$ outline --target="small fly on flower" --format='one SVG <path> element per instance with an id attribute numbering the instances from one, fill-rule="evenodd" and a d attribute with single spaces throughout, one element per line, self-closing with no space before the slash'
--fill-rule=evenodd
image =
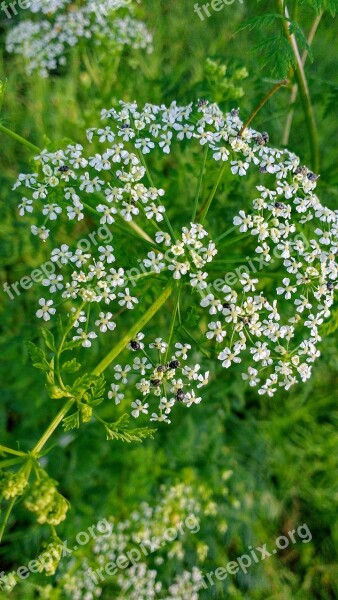
<path id="1" fill-rule="evenodd" d="M 179 401 L 183 401 L 185 397 L 185 394 L 183 390 L 182 389 L 178 389 L 176 395 L 176 399 Z"/>

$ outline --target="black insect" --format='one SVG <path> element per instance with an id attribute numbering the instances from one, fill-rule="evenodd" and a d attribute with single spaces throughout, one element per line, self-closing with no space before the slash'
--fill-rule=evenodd
<path id="1" fill-rule="evenodd" d="M 179 401 L 183 401 L 185 397 L 184 391 L 182 389 L 178 389 L 176 395 L 176 399 Z"/>
<path id="2" fill-rule="evenodd" d="M 280 202 L 275 202 L 275 204 L 274 204 L 276 208 L 281 209 L 285 209 L 286 207 L 284 206 L 286 205 Z"/>
<path id="3" fill-rule="evenodd" d="M 265 133 L 262 134 L 255 137 L 255 140 L 258 145 L 263 146 L 267 143 L 268 139 L 268 136 L 267 139 L 263 136 L 265 136 Z M 267 134 L 266 134 L 267 136 L 269 135 Z"/>
<path id="4" fill-rule="evenodd" d="M 156 371 L 159 372 L 163 372 L 167 371 L 168 368 L 167 365 L 159 365 L 156 367 Z"/>
<path id="5" fill-rule="evenodd" d="M 228 309 L 231 307 L 230 303 L 226 302 L 225 301 L 222 305 L 223 308 Z"/>
<path id="6" fill-rule="evenodd" d="M 246 317 L 240 317 L 241 322 L 245 325 L 247 326 L 250 322 L 250 318 Z"/>
<path id="7" fill-rule="evenodd" d="M 138 341 L 136 340 L 131 340 L 130 345 L 132 349 L 136 351 L 140 349 L 141 347 Z"/>
<path id="8" fill-rule="evenodd" d="M 69 167 L 66 165 L 61 165 L 58 169 L 58 171 L 64 173 L 62 172 L 67 172 L 69 171 Z"/>
<path id="9" fill-rule="evenodd" d="M 334 289 L 334 283 L 332 282 L 328 282 L 327 284 L 327 288 L 329 291 L 333 291 Z"/>
<path id="10" fill-rule="evenodd" d="M 180 367 L 180 362 L 177 360 L 173 360 L 168 363 L 168 367 L 172 369 L 176 369 Z"/>
<path id="11" fill-rule="evenodd" d="M 303 166 L 299 166 L 295 171 L 296 176 L 297 175 L 300 174 L 304 175 L 306 174 L 308 170 L 307 171 L 307 167 Z"/>
<path id="12" fill-rule="evenodd" d="M 151 385 L 153 385 L 155 387 L 159 387 L 161 384 L 161 380 L 157 379 L 151 379 L 150 381 Z"/>

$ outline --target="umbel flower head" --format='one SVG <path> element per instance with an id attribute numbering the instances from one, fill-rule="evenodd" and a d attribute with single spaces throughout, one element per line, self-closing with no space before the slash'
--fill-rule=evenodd
<path id="1" fill-rule="evenodd" d="M 133 12 L 132 6 L 123 0 L 87 0 L 76 6 L 73 0 L 34 0 L 29 8 L 32 18 L 23 20 L 11 29 L 6 38 L 6 48 L 8 52 L 23 56 L 26 61 L 26 70 L 29 75 L 36 71 L 42 76 L 47 77 L 50 71 L 66 64 L 66 56 L 70 49 L 78 44 L 82 40 L 93 40 L 96 46 L 108 47 L 111 52 L 126 45 L 136 49 L 146 49 L 149 53 L 152 49 L 152 37 L 143 23 L 132 16 Z"/>
<path id="2" fill-rule="evenodd" d="M 268 145 L 269 135 L 250 128 L 244 129 L 237 109 L 225 114 L 216 104 L 200 101 L 195 105 L 179 106 L 174 101 L 170 106 L 146 104 L 142 109 L 135 103 L 121 103 L 120 109 L 102 110 L 102 125 L 87 131 L 88 142 L 95 148 L 91 154 L 78 143 L 54 152 L 44 150 L 35 158 L 36 169 L 34 173 L 20 175 L 14 187 L 23 189 L 24 196 L 19 206 L 20 214 L 37 213 L 37 221 L 31 232 L 45 241 L 54 222 L 66 216 L 71 221 L 82 221 L 86 214 L 96 214 L 101 226 L 107 227 L 116 238 L 117 244 L 100 247 L 89 252 L 73 251 L 66 245 L 53 249 L 52 259 L 59 264 L 62 273 L 43 282 L 55 299 L 68 301 L 75 313 L 76 339 L 81 340 L 84 347 L 90 347 L 97 336 L 114 330 L 118 323 L 114 315 L 119 310 L 140 310 L 143 282 L 147 277 L 172 279 L 179 287 L 181 295 L 180 319 L 184 320 L 183 307 L 195 303 L 200 312 L 200 330 L 210 342 L 211 354 L 226 370 L 230 367 L 240 368 L 244 379 L 261 394 L 273 395 L 279 388 L 288 389 L 298 381 L 305 381 L 310 377 L 312 365 L 319 355 L 320 325 L 330 317 L 337 283 L 337 233 L 338 213 L 324 206 L 316 194 L 317 176 L 301 164 L 299 158 L 288 150 L 279 150 Z M 167 214 L 172 212 L 172 193 L 170 175 L 156 182 L 147 165 L 146 156 L 156 160 L 156 173 L 160 173 L 169 154 L 201 147 L 217 175 L 210 194 L 198 215 L 195 207 L 185 226 L 173 224 Z M 223 220 L 214 220 L 209 231 L 203 224 L 223 176 L 253 179 L 256 172 L 259 185 L 253 186 L 251 202 L 246 201 L 232 217 L 232 228 L 224 232 Z M 170 413 L 170 402 L 189 398 L 183 386 L 171 390 L 165 363 L 149 361 L 152 371 L 142 384 L 142 395 L 155 391 L 162 401 L 161 416 Z M 135 222 L 136 229 L 150 246 L 138 260 L 139 268 L 136 275 L 117 255 L 120 225 Z M 234 234 L 238 249 L 245 240 L 245 255 L 236 275 L 219 269 L 224 265 L 223 241 Z M 44 294 L 36 315 L 46 320 L 54 316 L 55 306 Z M 133 403 L 133 417 L 149 409 L 137 395 Z M 97 312 L 91 310 L 89 323 L 85 311 L 86 304 L 99 305 Z M 147 362 L 140 356 L 139 369 L 147 371 Z M 181 360 L 170 347 L 171 360 Z M 159 378 L 153 370 L 161 366 Z M 160 379 L 160 385 L 148 383 Z M 161 382 L 166 382 L 164 396 Z M 114 387 L 116 398 L 121 393 Z"/>

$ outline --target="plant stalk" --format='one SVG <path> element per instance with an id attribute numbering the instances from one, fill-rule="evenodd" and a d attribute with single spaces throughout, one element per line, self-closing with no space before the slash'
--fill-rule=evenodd
<path id="1" fill-rule="evenodd" d="M 194 220 L 202 224 L 204 223 L 206 217 L 212 202 L 217 190 L 221 180 L 225 172 L 227 164 L 225 161 L 221 169 L 217 180 L 209 196 L 206 200 L 198 214 L 196 219 Z"/>
<path id="2" fill-rule="evenodd" d="M 289 84 L 289 80 L 286 79 L 279 82 L 269 91 L 256 108 L 251 114 L 240 130 L 239 135 L 241 137 L 250 124 L 261 109 L 267 102 L 282 86 L 286 86 Z"/>
<path id="3" fill-rule="evenodd" d="M 279 0 L 279 5 L 282 16 L 285 17 L 284 24 L 284 29 L 285 35 L 291 46 L 295 60 L 295 71 L 297 79 L 309 133 L 310 148 L 311 154 L 311 165 L 314 172 L 318 173 L 319 169 L 319 150 L 317 128 L 308 85 L 296 38 L 294 34 L 289 31 L 289 14 L 287 6 L 284 4 L 283 0 Z"/>
<path id="4" fill-rule="evenodd" d="M 288 145 L 295 111 L 294 107 L 297 97 L 299 88 L 298 83 L 293 83 L 292 89 L 290 97 L 289 104 L 291 108 L 287 116 L 282 142 L 284 146 Z M 307 42 L 310 47 L 313 42 L 314 38 L 323 15 L 322 10 L 319 15 L 315 18 L 308 37 Z M 307 49 L 305 49 L 302 55 L 302 64 L 304 68 L 309 53 Z"/>
<path id="5" fill-rule="evenodd" d="M 6 127 L 1 124 L 0 125 L 0 132 L 2 132 L 11 137 L 15 140 L 26 146 L 26 147 L 35 152 L 40 153 L 41 149 L 30 142 L 21 136 Z"/>
<path id="6" fill-rule="evenodd" d="M 55 430 L 69 411 L 75 402 L 75 398 L 72 398 L 67 401 L 63 407 L 55 417 L 51 423 L 37 443 L 31 452 L 31 454 L 35 455 L 39 453 L 42 449 Z"/>

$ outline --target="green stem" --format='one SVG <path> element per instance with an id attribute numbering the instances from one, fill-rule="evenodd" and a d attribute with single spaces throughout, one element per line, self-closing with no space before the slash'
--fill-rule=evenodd
<path id="1" fill-rule="evenodd" d="M 311 154 L 311 162 L 312 168 L 317 174 L 319 170 L 319 153 L 318 136 L 314 113 L 313 109 L 308 85 L 302 61 L 295 36 L 289 29 L 289 13 L 287 7 L 284 5 L 283 0 L 279 0 L 279 6 L 282 16 L 286 17 L 284 23 L 284 29 L 285 35 L 289 42 L 293 52 L 295 60 L 295 71 L 299 87 L 299 89 L 309 133 L 309 138 Z"/>
<path id="2" fill-rule="evenodd" d="M 141 163 L 144 167 L 146 171 L 149 182 L 152 187 L 156 188 L 156 187 L 153 180 L 149 170 L 144 156 L 141 150 L 137 152 L 140 161 Z M 176 241 L 176 237 L 168 217 L 166 212 L 164 212 L 164 219 L 166 223 L 170 233 L 174 241 Z"/>
<path id="3" fill-rule="evenodd" d="M 291 108 L 287 116 L 284 132 L 283 134 L 282 145 L 287 146 L 289 141 L 293 119 L 295 111 L 294 107 L 297 97 L 299 88 L 297 83 L 293 83 L 289 104 Z M 312 44 L 323 14 L 322 10 L 315 18 L 310 31 L 307 41 L 309 48 Z M 302 56 L 302 64 L 304 68 L 309 53 L 308 49 L 304 49 Z"/>
<path id="4" fill-rule="evenodd" d="M 214 186 L 210 195 L 202 207 L 197 217 L 197 220 L 199 220 L 200 224 L 203 224 L 204 222 L 210 207 L 217 190 L 221 180 L 225 172 L 227 165 L 226 161 L 222 167 L 219 174 L 218 178 Z"/>
<path id="5" fill-rule="evenodd" d="M 222 234 L 217 238 L 213 241 L 216 243 L 220 241 L 224 238 L 231 234 L 232 232 L 236 230 L 238 226 L 236 225 L 235 225 L 229 229 Z"/>
<path id="6" fill-rule="evenodd" d="M 14 496 L 8 506 L 2 523 L 0 529 L 0 542 L 1 542 L 7 523 L 10 515 L 14 506 L 16 499 Z"/>
<path id="7" fill-rule="evenodd" d="M 284 80 L 279 82 L 269 91 L 256 108 L 251 114 L 248 119 L 244 124 L 241 129 L 239 133 L 240 138 L 258 113 L 270 98 L 283 86 L 285 86 L 289 84 L 289 80 Z"/>
<path id="8" fill-rule="evenodd" d="M 198 184 L 196 193 L 194 203 L 192 218 L 192 222 L 194 222 L 196 217 L 198 203 L 200 195 L 202 183 L 203 176 L 208 152 L 208 145 L 206 145 L 202 167 L 200 172 Z"/>
<path id="9" fill-rule="evenodd" d="M 73 405 L 76 399 L 72 398 L 67 401 L 63 407 L 55 417 L 51 423 L 37 443 L 33 449 L 31 453 L 34 455 L 38 454 L 44 446 L 55 430 L 69 411 Z"/>
<path id="10" fill-rule="evenodd" d="M 172 293 L 173 288 L 173 284 L 171 281 L 165 288 L 159 297 L 155 301 L 148 310 L 128 331 L 119 341 L 114 347 L 93 370 L 92 373 L 99 376 L 125 348 L 127 345 L 137 334 L 152 318 L 160 309 Z"/>
<path id="11" fill-rule="evenodd" d="M 35 152 L 40 153 L 41 151 L 42 150 L 30 142 L 6 127 L 0 124 L 0 132 L 2 132 L 11 137 L 15 140 L 19 142 Z"/>
<path id="12" fill-rule="evenodd" d="M 182 283 L 180 283 L 178 290 L 177 296 L 171 321 L 169 334 L 168 339 L 168 343 L 166 351 L 165 356 L 164 362 L 168 361 L 167 360 L 169 350 L 174 330 L 178 308 L 180 297 L 181 290 L 182 286 Z"/>
<path id="13" fill-rule="evenodd" d="M 2 445 L 0 445 L 0 451 L 3 452 L 13 454 L 19 456 L 25 456 L 25 454 L 24 452 L 15 450 Z"/>
<path id="14" fill-rule="evenodd" d="M 14 458 L 6 460 L 0 461 L 0 469 L 6 468 L 20 463 L 24 460 L 24 457 L 16 457 L 18 458 Z"/>

